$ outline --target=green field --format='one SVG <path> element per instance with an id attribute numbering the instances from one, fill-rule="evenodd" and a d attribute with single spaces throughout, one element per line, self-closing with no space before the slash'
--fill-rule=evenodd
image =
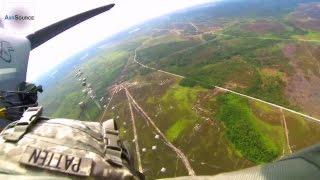
<path id="1" fill-rule="evenodd" d="M 196 114 L 192 111 L 192 107 L 194 104 L 197 97 L 197 94 L 204 90 L 198 87 L 193 89 L 179 86 L 173 86 L 161 99 L 161 104 L 165 107 L 169 107 L 173 105 L 175 106 L 174 109 L 175 113 L 171 115 L 170 119 L 171 119 L 172 123 L 174 124 L 170 126 L 166 132 L 166 136 L 168 137 L 170 141 L 173 141 L 177 139 L 181 134 L 185 134 L 182 132 L 187 128 L 192 128 L 196 124 L 199 119 Z"/>
<path id="2" fill-rule="evenodd" d="M 239 96 L 227 94 L 219 97 L 218 101 L 221 106 L 218 115 L 218 119 L 222 121 L 226 127 L 226 136 L 231 143 L 237 151 L 248 159 L 256 163 L 269 162 L 273 160 L 278 157 L 282 148 L 272 139 L 267 136 L 266 132 L 271 128 L 268 124 L 264 123 L 253 114 L 250 109 L 246 100 L 238 97 Z"/>

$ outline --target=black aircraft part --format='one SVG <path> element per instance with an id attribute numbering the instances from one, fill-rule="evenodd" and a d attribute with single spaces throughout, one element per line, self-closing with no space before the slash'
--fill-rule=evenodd
<path id="1" fill-rule="evenodd" d="M 64 31 L 88 19 L 111 9 L 114 5 L 115 4 L 111 4 L 104 6 L 84 12 L 79 14 L 60 21 L 46 27 L 37 31 L 34 33 L 27 36 L 31 44 L 31 50 L 35 48 L 54 37 Z"/>

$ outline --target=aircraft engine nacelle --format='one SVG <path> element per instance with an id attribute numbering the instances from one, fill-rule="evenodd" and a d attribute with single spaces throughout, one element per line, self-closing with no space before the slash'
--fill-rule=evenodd
<path id="1" fill-rule="evenodd" d="M 31 44 L 28 39 L 24 37 L 20 37 L 10 34 L 3 29 L 0 29 L 0 89 L 7 91 L 13 91 L 17 89 L 18 84 L 26 80 L 26 76 L 28 63 L 29 55 L 31 48 Z"/>

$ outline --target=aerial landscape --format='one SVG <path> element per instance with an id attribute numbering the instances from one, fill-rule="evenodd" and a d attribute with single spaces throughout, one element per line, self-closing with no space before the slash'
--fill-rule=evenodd
<path id="1" fill-rule="evenodd" d="M 205 4 L 165 15 L 136 26 L 113 37 L 102 41 L 95 46 L 70 58 L 69 63 L 59 65 L 50 76 L 43 77 L 37 81 L 45 87 L 38 103 L 44 107 L 46 117 L 67 118 L 88 121 L 102 122 L 108 119 L 115 119 L 120 129 L 121 138 L 129 143 L 135 162 L 136 168 L 144 173 L 148 179 L 193 175 L 210 175 L 237 170 L 273 161 L 309 146 L 320 142 L 320 1 L 304 0 L 281 1 L 275 0 L 264 1 L 254 0 L 230 0 Z"/>

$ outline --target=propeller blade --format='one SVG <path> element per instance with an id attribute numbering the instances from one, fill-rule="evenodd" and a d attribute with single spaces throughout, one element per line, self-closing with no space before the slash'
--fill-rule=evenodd
<path id="1" fill-rule="evenodd" d="M 115 4 L 111 4 L 104 6 L 84 12 L 74 16 L 65 19 L 48 26 L 35 32 L 35 33 L 31 34 L 26 37 L 30 41 L 31 45 L 31 50 L 37 47 L 64 31 L 88 19 L 102 13 L 111 9 L 114 5 Z"/>

